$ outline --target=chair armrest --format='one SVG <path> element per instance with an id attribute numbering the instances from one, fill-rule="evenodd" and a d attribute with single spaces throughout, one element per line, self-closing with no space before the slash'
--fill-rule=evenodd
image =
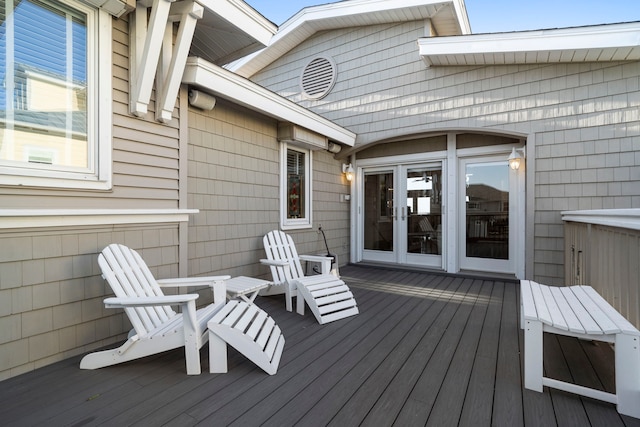
<path id="1" fill-rule="evenodd" d="M 231 276 L 227 275 L 220 276 L 197 277 L 181 278 L 177 278 L 163 279 L 157 280 L 158 285 L 162 287 L 173 287 L 196 286 L 204 286 L 206 285 L 211 286 L 217 282 L 222 282 L 231 278 Z"/>
<path id="2" fill-rule="evenodd" d="M 105 308 L 128 308 L 152 306 L 175 305 L 180 305 L 182 314 L 185 339 L 196 334 L 196 332 L 201 333 L 198 329 L 195 300 L 200 296 L 197 294 L 185 294 L 181 295 L 173 295 L 150 297 L 126 297 L 122 298 L 114 297 L 108 298 L 104 300 Z"/>
<path id="3" fill-rule="evenodd" d="M 197 294 L 186 294 L 182 295 L 172 295 L 149 297 L 122 297 L 124 298 L 114 297 L 108 298 L 104 300 L 105 306 L 107 308 L 118 308 L 141 307 L 151 306 L 174 305 L 183 305 L 195 300 L 200 296 Z"/>
<path id="4" fill-rule="evenodd" d="M 290 265 L 289 261 L 272 260 L 264 259 L 260 259 L 261 264 L 277 267 L 289 267 Z"/>
<path id="5" fill-rule="evenodd" d="M 312 255 L 299 255 L 299 259 L 303 261 L 320 262 L 330 262 L 334 259 L 333 258 L 328 256 Z"/>

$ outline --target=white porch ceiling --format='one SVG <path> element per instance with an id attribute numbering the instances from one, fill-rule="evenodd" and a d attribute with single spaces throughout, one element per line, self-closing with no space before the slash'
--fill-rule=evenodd
<path id="1" fill-rule="evenodd" d="M 277 32 L 277 27 L 258 12 L 242 1 L 228 0 L 198 0 L 205 9 L 204 14 L 197 24 L 190 50 L 190 55 L 201 57 L 213 63 L 224 64 L 252 53 L 268 45 L 272 37 Z"/>
<path id="2" fill-rule="evenodd" d="M 630 23 L 521 32 L 422 38 L 418 40 L 419 52 L 424 61 L 430 66 L 485 65 L 502 64 L 568 63 L 574 62 L 623 61 L 640 60 L 640 22 Z"/>

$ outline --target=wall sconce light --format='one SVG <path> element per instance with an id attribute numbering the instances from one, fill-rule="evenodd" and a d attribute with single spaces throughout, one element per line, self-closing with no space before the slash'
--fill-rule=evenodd
<path id="1" fill-rule="evenodd" d="M 509 166 L 512 170 L 518 170 L 523 159 L 524 159 L 525 155 L 525 148 L 523 147 L 521 151 L 522 155 L 521 156 L 519 150 L 518 152 L 514 146 L 510 155 L 508 158 L 508 162 Z"/>
<path id="2" fill-rule="evenodd" d="M 347 180 L 348 181 L 352 181 L 354 176 L 354 170 L 351 164 L 352 163 L 348 164 L 342 164 L 342 173 L 344 173 Z"/>
<path id="3" fill-rule="evenodd" d="M 341 151 L 342 147 L 336 143 L 330 142 L 329 141 L 327 150 L 332 153 L 335 154 L 339 153 Z"/>

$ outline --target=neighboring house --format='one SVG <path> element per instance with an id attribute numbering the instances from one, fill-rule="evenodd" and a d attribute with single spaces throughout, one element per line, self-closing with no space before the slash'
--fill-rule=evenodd
<path id="1" fill-rule="evenodd" d="M 326 252 L 319 225 L 341 264 L 364 261 L 433 268 L 444 271 L 489 271 L 558 283 L 563 277 L 563 228 L 559 211 L 570 209 L 639 207 L 640 25 L 632 24 L 492 35 L 472 35 L 462 0 L 351 0 L 305 9 L 278 29 L 255 10 L 239 0 L 170 1 L 166 0 L 69 0 L 47 2 L 15 1 L 0 23 L 0 97 L 3 125 L 0 153 L 0 380 L 125 339 L 130 325 L 121 311 L 104 309 L 103 299 L 111 293 L 97 267 L 96 256 L 107 244 L 119 241 L 139 251 L 158 278 L 223 274 L 270 277 L 262 265 L 262 235 L 277 227 L 293 234 L 300 252 Z M 507 158 L 514 148 L 527 154 L 518 170 L 507 169 Z M 46 99 L 35 93 L 27 103 L 20 90 L 55 86 Z M 19 70 L 36 70 L 30 86 Z M 350 162 L 356 175 L 349 184 L 344 173 Z M 30 146 L 38 156 L 25 156 L 16 148 Z M 210 296 L 201 290 L 201 303 Z"/>
<path id="2" fill-rule="evenodd" d="M 0 24 L 0 107 L 2 122 L 0 146 L 0 380 L 125 339 L 130 326 L 122 311 L 104 309 L 103 299 L 113 293 L 100 275 L 96 256 L 108 243 L 119 242 L 138 250 L 158 278 L 223 274 L 269 277 L 269 271 L 258 262 L 264 255 L 261 238 L 270 230 L 283 228 L 294 234 L 302 252 L 326 252 L 323 239 L 316 229 L 321 223 L 332 249 L 346 262 L 348 257 L 349 204 L 338 197 L 350 192 L 340 164 L 327 149 L 353 146 L 355 134 L 219 66 L 267 45 L 277 28 L 247 4 L 233 0 L 172 1 L 158 0 L 136 3 L 130 0 L 67 0 L 47 3 L 24 0 L 1 5 L 6 11 Z M 205 289 L 199 301 L 204 304 L 211 297 Z"/>
<path id="3" fill-rule="evenodd" d="M 351 186 L 350 262 L 379 262 L 418 267 L 428 266 L 450 272 L 489 272 L 536 279 L 553 285 L 565 282 L 562 211 L 577 210 L 640 208 L 640 26 L 638 22 L 573 28 L 472 35 L 463 1 L 351 0 L 305 8 L 282 25 L 266 48 L 230 65 L 231 70 L 356 133 L 355 147 L 343 150 L 336 156 L 354 167 L 356 174 Z M 410 188 L 413 179 L 420 176 L 441 178 L 437 188 L 426 189 L 420 197 Z M 420 233 L 414 225 L 417 218 L 426 217 L 437 231 Z M 414 211 L 416 196 L 429 201 L 429 209 Z M 518 170 L 506 167 L 511 154 L 521 159 Z M 480 186 L 493 187 L 495 192 L 483 192 L 483 201 L 476 200 Z M 417 245 L 416 239 L 437 240 L 437 245 Z"/>

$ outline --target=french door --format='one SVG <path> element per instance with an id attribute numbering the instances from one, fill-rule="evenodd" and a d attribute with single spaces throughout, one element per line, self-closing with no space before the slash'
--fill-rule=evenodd
<path id="1" fill-rule="evenodd" d="M 517 205 L 517 179 L 515 179 L 515 172 L 510 170 L 504 156 L 461 159 L 459 168 L 460 176 L 459 195 L 460 199 L 458 252 L 460 269 L 501 272 L 513 272 L 515 268 L 515 252 Z"/>
<path id="2" fill-rule="evenodd" d="M 469 135 L 459 143 L 457 134 L 447 134 L 446 149 L 393 156 L 356 159 L 357 176 L 352 188 L 356 196 L 351 206 L 354 223 L 352 238 L 352 258 L 355 262 L 364 261 L 421 266 L 457 273 L 461 271 L 481 271 L 514 275 L 519 278 L 524 278 L 525 264 L 526 221 L 532 221 L 526 214 L 526 161 L 513 170 L 508 165 L 509 154 L 515 147 L 510 144 L 487 144 L 469 139 Z"/>
<path id="3" fill-rule="evenodd" d="M 361 190 L 363 211 L 361 223 L 362 260 L 407 264 L 442 268 L 443 236 L 443 178 L 441 161 L 432 163 L 397 165 L 385 167 L 364 168 L 363 173 L 363 181 Z"/>

